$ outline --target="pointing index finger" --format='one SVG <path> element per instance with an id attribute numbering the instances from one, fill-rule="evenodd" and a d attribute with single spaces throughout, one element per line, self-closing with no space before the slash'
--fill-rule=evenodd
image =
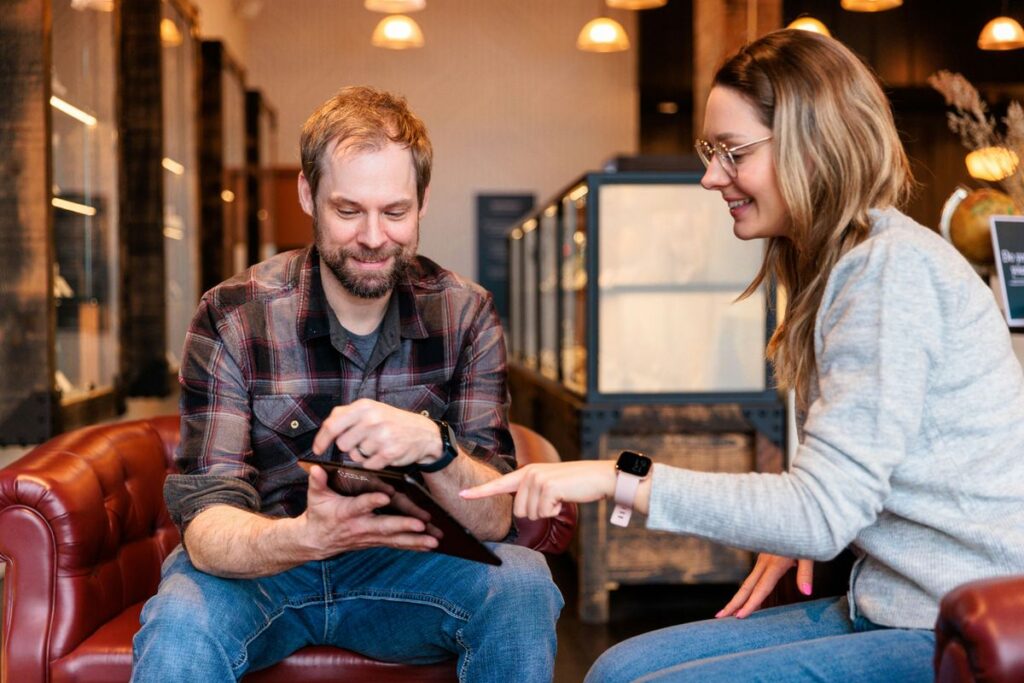
<path id="1" fill-rule="evenodd" d="M 525 472 L 522 468 L 501 477 L 471 488 L 460 491 L 460 496 L 465 499 L 477 499 L 505 493 L 515 493 L 518 489 Z"/>

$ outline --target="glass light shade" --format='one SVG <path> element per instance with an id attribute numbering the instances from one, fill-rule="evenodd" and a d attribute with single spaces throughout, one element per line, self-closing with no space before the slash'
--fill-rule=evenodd
<path id="1" fill-rule="evenodd" d="M 892 9 L 903 5 L 902 0 L 841 0 L 841 7 L 849 11 L 862 12 L 876 12 Z"/>
<path id="2" fill-rule="evenodd" d="M 174 21 L 168 18 L 162 18 L 160 25 L 160 30 L 161 44 L 165 47 L 175 47 L 183 44 L 183 36 L 180 30 Z"/>
<path id="3" fill-rule="evenodd" d="M 402 15 L 390 15 L 379 22 L 372 35 L 371 42 L 373 46 L 398 50 L 423 47 L 424 43 L 424 36 L 418 24 L 409 17 Z"/>
<path id="4" fill-rule="evenodd" d="M 1016 20 L 1006 16 L 1000 16 L 988 22 L 980 33 L 978 41 L 978 48 L 985 50 L 1010 50 L 1024 47 L 1024 30 Z"/>
<path id="5" fill-rule="evenodd" d="M 831 34 L 826 25 L 818 19 L 807 16 L 798 18 L 789 24 L 786 28 L 812 32 L 831 37 Z"/>
<path id="6" fill-rule="evenodd" d="M 607 6 L 612 8 L 628 10 L 641 10 L 661 7 L 667 5 L 667 0 L 606 0 Z"/>
<path id="7" fill-rule="evenodd" d="M 393 14 L 408 13 L 418 11 L 424 9 L 426 5 L 426 0 L 364 0 L 364 8 L 371 11 Z"/>
<path id="8" fill-rule="evenodd" d="M 581 31 L 577 40 L 577 46 L 580 50 L 596 52 L 612 52 L 628 50 L 630 45 L 628 37 L 624 29 L 618 22 L 606 17 L 599 17 L 588 22 Z"/>
<path id="9" fill-rule="evenodd" d="M 965 161 L 969 174 L 974 178 L 982 180 L 995 182 L 1005 179 L 1015 172 L 1019 163 L 1019 156 L 1013 151 L 1003 147 L 985 147 L 968 154 Z"/>

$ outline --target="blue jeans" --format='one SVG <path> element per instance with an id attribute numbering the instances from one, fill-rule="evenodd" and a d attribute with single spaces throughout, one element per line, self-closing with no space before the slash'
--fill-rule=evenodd
<path id="1" fill-rule="evenodd" d="M 743 619 L 727 618 L 691 623 L 659 630 L 624 641 L 604 653 L 595 663 L 586 677 L 586 683 L 620 683 L 628 681 L 774 682 L 813 681 L 928 683 L 933 681 L 932 658 L 935 643 L 934 632 L 921 629 L 898 629 L 881 627 L 861 617 L 851 622 L 847 599 L 842 596 L 758 611 Z"/>
<path id="2" fill-rule="evenodd" d="M 385 661 L 418 664 L 439 662 L 456 656 L 459 681 L 551 681 L 556 647 L 555 623 L 564 603 L 540 552 L 509 544 L 488 544 L 504 562 L 497 567 L 437 554 L 378 548 L 347 553 L 324 561 L 311 562 L 273 576 L 254 579 L 224 579 L 196 570 L 180 545 L 165 560 L 159 592 L 145 604 L 134 643 L 132 681 L 139 683 L 186 681 L 234 681 L 250 670 L 268 667 L 306 645 L 330 644 Z"/>

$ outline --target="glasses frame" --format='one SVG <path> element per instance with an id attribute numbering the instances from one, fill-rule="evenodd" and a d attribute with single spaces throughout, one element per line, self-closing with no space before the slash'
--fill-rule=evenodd
<path id="1" fill-rule="evenodd" d="M 695 141 L 694 146 L 698 156 L 706 168 L 710 168 L 713 158 L 717 157 L 722 167 L 730 178 L 737 178 L 738 171 L 733 153 L 771 140 L 774 135 L 769 135 L 758 139 L 728 148 L 723 142 L 713 144 L 706 140 L 699 138 Z"/>

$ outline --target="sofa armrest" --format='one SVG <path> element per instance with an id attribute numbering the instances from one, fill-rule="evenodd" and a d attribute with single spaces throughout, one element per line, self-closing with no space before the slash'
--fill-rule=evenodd
<path id="1" fill-rule="evenodd" d="M 982 681 L 997 683 L 1024 680 L 1024 576 L 1012 576 L 975 581 L 959 586 L 943 597 L 936 625 L 936 645 L 935 660 L 936 680 L 940 683 L 952 683 L 956 681 Z"/>
<path id="2" fill-rule="evenodd" d="M 165 513 L 161 493 L 167 467 L 166 446 L 157 430 L 144 421 L 86 428 L 62 435 L 36 448 L 0 472 L 0 555 L 8 566 L 4 583 L 3 630 L 0 658 L 3 680 L 49 681 L 49 663 L 69 653 L 99 627 L 131 605 L 155 593 L 162 559 L 179 540 Z"/>
<path id="3" fill-rule="evenodd" d="M 561 512 L 555 517 L 549 519 L 533 520 L 522 518 L 516 518 L 515 523 L 519 532 L 515 543 L 546 553 L 559 554 L 566 550 L 576 529 L 578 513 L 577 504 L 563 504 Z M 552 444 L 538 433 L 522 425 L 512 423 L 509 428 L 515 443 L 517 462 L 520 467 L 528 464 L 561 462 L 560 457 Z"/>

